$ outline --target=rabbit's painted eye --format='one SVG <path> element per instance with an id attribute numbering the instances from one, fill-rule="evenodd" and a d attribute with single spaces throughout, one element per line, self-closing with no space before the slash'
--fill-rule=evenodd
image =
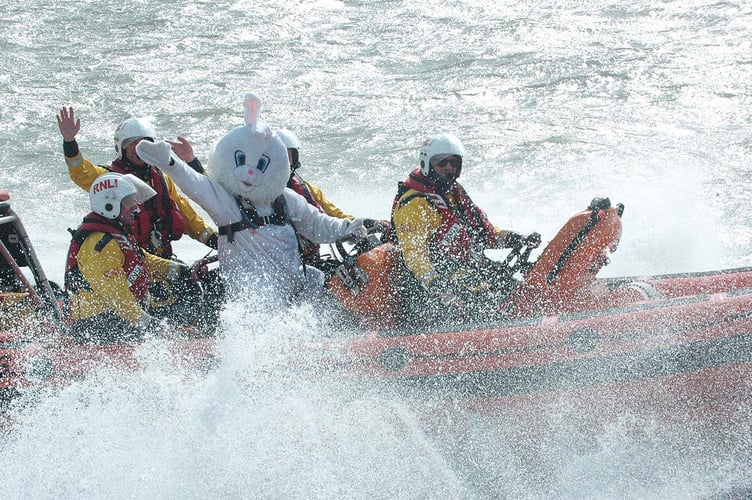
<path id="1" fill-rule="evenodd" d="M 262 155 L 259 160 L 257 165 L 256 168 L 263 173 L 266 170 L 270 163 L 270 159 L 267 155 Z"/>
<path id="2" fill-rule="evenodd" d="M 245 165 L 246 161 L 246 157 L 245 153 L 239 150 L 235 152 L 235 159 L 236 167 L 246 166 Z"/>

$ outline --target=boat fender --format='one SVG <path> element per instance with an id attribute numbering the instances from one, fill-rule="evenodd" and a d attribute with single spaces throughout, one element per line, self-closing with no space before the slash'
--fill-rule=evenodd
<path id="1" fill-rule="evenodd" d="M 609 198 L 603 198 L 597 197 L 592 200 L 587 208 L 590 212 L 590 219 L 574 237 L 564 250 L 556 263 L 551 269 L 546 278 L 548 283 L 552 283 L 558 277 L 561 270 L 579 247 L 591 230 L 606 217 L 606 210 L 613 208 Z M 609 260 L 605 254 L 600 261 L 594 263 L 587 271 L 595 273 L 599 270 L 601 266 L 609 264 Z M 624 205 L 620 203 L 614 207 L 619 218 L 623 215 Z M 614 253 L 618 239 L 612 246 L 610 251 Z"/>
<path id="2" fill-rule="evenodd" d="M 396 372 L 405 367 L 411 358 L 409 354 L 405 348 L 400 346 L 394 346 L 386 349 L 377 359 L 382 366 L 389 371 Z"/>

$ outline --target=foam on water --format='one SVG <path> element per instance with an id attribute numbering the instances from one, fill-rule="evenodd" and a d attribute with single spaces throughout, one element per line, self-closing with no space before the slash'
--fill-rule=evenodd
<path id="1" fill-rule="evenodd" d="M 383 399 L 352 384 L 311 377 L 305 367 L 306 357 L 292 347 L 311 336 L 312 318 L 310 311 L 295 311 L 284 316 L 261 317 L 236 310 L 225 313 L 228 330 L 217 346 L 218 366 L 206 375 L 187 370 L 168 354 L 161 340 L 148 341 L 137 351 L 142 368 L 135 372 L 105 367 L 61 389 L 35 395 L 32 402 L 19 401 L 9 412 L 12 423 L 6 429 L 0 449 L 5 459 L 0 464 L 0 475 L 7 498 L 62 496 L 69 498 L 93 497 L 126 498 L 286 497 L 291 498 L 383 498 L 426 496 L 437 489 L 456 498 L 469 495 L 467 489 L 426 437 L 412 412 L 398 401 Z"/>
<path id="2" fill-rule="evenodd" d="M 578 388 L 469 403 L 431 397 L 409 390 L 339 377 L 318 364 L 317 342 L 344 334 L 331 329 L 330 322 L 303 305 L 281 314 L 258 313 L 242 301 L 231 304 L 223 315 L 224 332 L 217 342 L 216 361 L 209 372 L 189 368 L 167 348 L 165 339 L 150 339 L 137 349 L 138 370 L 102 367 L 61 388 L 34 393 L 15 402 L 8 411 L 0 445 L 0 475 L 7 498 L 169 497 L 346 498 L 480 498 L 601 497 L 680 498 L 703 496 L 746 487 L 751 431 L 746 395 L 733 410 L 715 400 L 717 392 L 676 391 L 693 381 L 670 381 L 666 388 L 605 386 L 596 392 Z M 752 380 L 743 388 L 735 377 L 727 387 L 747 393 L 752 389 Z"/>

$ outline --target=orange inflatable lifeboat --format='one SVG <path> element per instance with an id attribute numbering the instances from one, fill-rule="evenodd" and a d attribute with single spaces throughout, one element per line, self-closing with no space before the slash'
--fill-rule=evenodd
<path id="1" fill-rule="evenodd" d="M 329 288 L 346 309 L 371 329 L 368 333 L 329 342 L 321 351 L 335 354 L 324 362 L 360 377 L 398 379 L 424 389 L 439 389 L 442 395 L 482 397 L 550 389 L 556 387 L 610 382 L 720 369 L 752 363 L 752 267 L 710 272 L 600 279 L 596 276 L 617 248 L 622 234 L 623 205 L 612 206 L 608 199 L 597 198 L 583 211 L 576 213 L 547 245 L 536 262 L 527 262 L 528 252 L 520 252 L 514 275 L 520 282 L 499 308 L 507 314 L 491 323 L 479 318 L 468 318 L 462 325 L 403 329 L 399 313 L 400 267 L 398 249 L 388 243 L 349 257 L 342 270 L 329 281 Z"/>

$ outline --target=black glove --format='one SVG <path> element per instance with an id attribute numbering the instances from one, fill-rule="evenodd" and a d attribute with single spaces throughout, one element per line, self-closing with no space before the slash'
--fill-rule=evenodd
<path id="1" fill-rule="evenodd" d="M 197 282 L 208 273 L 208 263 L 206 259 L 199 259 L 189 266 L 184 264 L 180 264 L 178 274 L 178 281 L 183 282 Z"/>
<path id="2" fill-rule="evenodd" d="M 391 222 L 387 220 L 377 220 L 376 223 L 380 232 L 384 233 L 390 230 L 391 230 Z"/>
<path id="3" fill-rule="evenodd" d="M 208 274 L 208 263 L 207 259 L 203 258 L 195 261 L 192 265 L 190 269 L 190 281 L 199 281 Z"/>
<path id="4" fill-rule="evenodd" d="M 363 223 L 364 227 L 371 232 L 384 232 L 388 230 L 391 226 L 391 222 L 384 220 L 378 220 L 366 218 Z"/>

